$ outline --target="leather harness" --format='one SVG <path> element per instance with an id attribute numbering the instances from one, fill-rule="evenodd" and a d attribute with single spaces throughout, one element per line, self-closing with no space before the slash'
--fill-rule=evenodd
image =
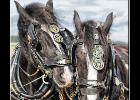
<path id="1" fill-rule="evenodd" d="M 64 38 L 62 37 L 66 37 L 64 33 L 65 31 L 66 33 L 66 29 L 61 29 L 61 32 L 60 29 L 57 25 L 53 24 L 52 23 L 49 27 L 49 31 L 50 30 L 53 35 L 54 33 L 54 39 L 57 43 L 62 44 L 62 43 L 66 45 L 65 52 L 68 57 L 68 58 L 65 59 L 65 58 L 61 60 L 64 60 L 64 63 L 59 63 L 62 61 L 58 61 L 54 63 L 47 64 L 43 63 L 45 62 L 44 60 L 39 53 L 35 48 L 38 42 L 38 38 L 36 35 L 36 30 L 33 24 L 32 22 L 29 26 L 27 35 L 29 43 L 30 43 L 31 47 L 31 52 L 32 56 L 38 64 L 38 69 L 39 69 L 46 75 L 42 77 L 43 80 L 47 74 L 48 75 L 52 74 L 51 69 L 55 67 L 62 67 L 66 65 L 69 66 L 74 66 L 75 70 L 74 75 L 74 84 L 77 86 L 74 88 L 79 89 L 85 87 L 87 88 L 88 87 L 94 88 L 95 91 L 95 88 L 101 88 L 106 90 L 110 90 L 109 87 L 105 85 L 106 80 L 109 79 L 108 81 L 111 81 L 113 77 L 113 81 L 116 86 L 117 84 L 117 86 L 121 84 L 123 87 L 122 83 L 123 84 L 118 78 L 115 74 L 115 69 L 113 66 L 115 66 L 115 51 L 111 45 L 111 48 L 113 65 L 110 70 L 108 71 L 108 75 L 103 82 L 99 82 L 96 80 L 90 80 L 95 82 L 93 83 L 95 84 L 78 84 L 77 81 L 77 72 L 75 62 L 76 64 L 76 60 L 73 55 L 73 47 L 76 45 L 81 45 L 81 41 L 77 39 L 75 39 L 70 43 L 68 44 L 64 43 Z M 43 81 L 41 90 L 39 91 L 42 91 L 39 95 L 35 94 L 34 96 L 26 95 L 26 90 L 22 93 L 21 91 L 16 84 L 16 80 L 14 77 L 13 82 L 14 80 L 13 84 L 12 89 L 16 95 L 20 95 L 27 98 L 38 98 L 46 94 L 44 93 L 47 89 L 47 82 Z M 93 67 L 97 70 L 102 70 L 104 67 L 104 62 L 99 58 L 98 60 L 98 57 L 102 57 L 102 55 L 101 55 L 97 56 L 97 63 L 94 64 L 97 65 Z M 95 39 L 95 48 L 93 49 L 98 49 L 102 51 L 99 53 L 103 53 L 102 47 L 99 45 L 99 41 L 98 34 L 96 34 Z M 12 61 L 11 65 L 13 65 L 13 63 L 18 63 L 19 51 L 19 49 L 18 48 L 14 56 L 16 60 Z M 90 90 L 84 92 L 89 92 L 87 93 L 82 93 L 85 94 L 89 94 L 94 91 Z M 93 53 L 95 56 L 96 59 L 96 52 L 98 53 L 96 50 L 95 54 L 93 51 Z M 107 91 L 106 98 L 109 95 Z M 100 63 L 99 65 L 97 64 Z M 77 91 L 79 90 L 74 90 Z M 99 61 L 101 62 L 98 62 Z M 22 88 L 23 90 L 23 87 Z"/>

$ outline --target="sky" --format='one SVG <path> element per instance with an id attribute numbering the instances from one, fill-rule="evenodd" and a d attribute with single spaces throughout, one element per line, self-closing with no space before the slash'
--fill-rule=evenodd
<path id="1" fill-rule="evenodd" d="M 79 14 L 82 21 L 91 20 L 91 19 L 98 22 L 99 21 L 100 21 L 104 22 L 107 16 L 110 12 L 113 12 L 114 18 L 114 20 L 110 31 L 112 40 L 117 41 L 128 42 L 128 20 L 128 0 L 53 0 L 54 10 L 58 19 L 58 20 L 62 26 L 67 28 L 71 31 L 73 32 L 75 29 L 73 22 L 73 18 L 74 10 L 78 10 L 77 11 Z M 14 2 L 14 0 L 10 0 L 10 36 L 12 35 L 16 35 L 18 34 L 17 25 L 18 15 Z M 17 1 L 24 7 L 28 4 L 32 3 L 33 2 L 39 2 L 45 4 L 46 4 L 47 0 L 15 0 Z"/>

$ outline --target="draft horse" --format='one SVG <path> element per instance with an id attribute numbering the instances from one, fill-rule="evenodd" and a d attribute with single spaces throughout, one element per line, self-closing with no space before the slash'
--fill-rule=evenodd
<path id="1" fill-rule="evenodd" d="M 11 99 L 17 100 L 22 99 L 28 99 L 26 100 L 33 99 L 54 100 L 58 100 L 64 97 L 62 91 L 60 89 L 66 87 L 71 85 L 69 84 L 73 84 L 73 68 L 70 61 L 71 61 L 71 46 L 72 34 L 68 29 L 61 27 L 61 26 L 57 21 L 57 19 L 53 11 L 53 4 L 52 0 L 49 0 L 46 5 L 39 3 L 34 3 L 27 5 L 24 9 L 16 0 L 15 2 L 19 16 L 18 23 L 18 27 L 19 45 L 16 49 L 11 61 L 11 76 L 10 74 L 11 82 Z"/>
<path id="2" fill-rule="evenodd" d="M 92 20 L 90 20 L 83 22 L 80 19 L 80 17 L 76 10 L 75 12 L 74 10 L 74 18 L 73 18 L 76 29 L 76 36 L 77 42 L 74 47 L 76 49 L 74 50 L 75 66 L 77 67 L 78 77 L 78 83 L 80 87 L 80 100 L 127 100 L 128 98 L 128 74 L 127 70 L 125 66 L 119 56 L 117 55 L 115 50 L 108 35 L 109 35 L 109 31 L 111 27 L 113 20 L 113 12 L 110 13 L 103 24 L 99 24 Z"/>

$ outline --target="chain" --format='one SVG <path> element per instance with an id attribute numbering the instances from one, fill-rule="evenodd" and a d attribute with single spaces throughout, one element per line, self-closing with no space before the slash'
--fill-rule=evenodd
<path id="1" fill-rule="evenodd" d="M 119 100 L 125 100 L 124 94 L 124 90 L 122 86 L 120 91 L 121 93 L 121 94 L 119 98 Z"/>
<path id="2" fill-rule="evenodd" d="M 60 100 L 66 100 L 64 92 L 64 91 L 63 87 L 61 90 L 60 88 L 59 96 Z"/>
<path id="3" fill-rule="evenodd" d="M 45 76 L 43 75 L 40 77 L 39 77 L 32 81 L 22 86 L 24 87 L 40 79 Z M 21 88 L 20 86 L 19 88 Z"/>
<path id="4" fill-rule="evenodd" d="M 121 93 L 120 97 L 119 95 L 119 100 L 125 100 L 124 94 L 124 90 L 122 86 L 120 91 Z M 108 100 L 109 98 L 109 97 L 105 95 L 103 98 L 103 100 Z"/>
<path id="5" fill-rule="evenodd" d="M 22 70 L 22 66 L 21 68 L 19 64 L 20 69 L 24 72 L 23 73 L 30 77 L 35 76 L 39 71 L 39 69 L 38 69 L 32 74 L 27 73 L 23 68 Z"/>
<path id="6" fill-rule="evenodd" d="M 22 86 L 24 87 L 40 79 L 45 76 L 43 75 L 40 77 L 39 77 L 32 81 Z M 19 94 L 18 94 L 16 90 L 12 84 L 11 87 L 12 92 L 13 92 L 17 95 L 21 95 Z M 20 86 L 19 88 L 21 88 Z"/>
<path id="7" fill-rule="evenodd" d="M 109 97 L 105 95 L 103 98 L 103 100 L 108 100 Z"/>
<path id="8" fill-rule="evenodd" d="M 74 100 L 72 99 L 77 95 L 78 91 L 77 91 L 79 87 L 80 86 L 77 86 L 75 91 L 72 90 L 72 93 L 69 94 L 67 91 L 67 88 L 71 87 L 71 84 L 66 87 L 64 89 L 67 96 L 70 100 Z M 70 90 L 70 92 L 71 92 L 71 91 Z"/>
<path id="9" fill-rule="evenodd" d="M 19 43 L 18 42 L 13 50 L 12 57 L 14 57 L 16 53 L 16 50 L 20 47 L 21 47 Z"/>
<path id="10" fill-rule="evenodd" d="M 10 92 L 14 92 L 16 95 L 20 96 L 19 95 L 13 85 L 12 83 L 11 85 L 11 89 L 12 91 Z"/>

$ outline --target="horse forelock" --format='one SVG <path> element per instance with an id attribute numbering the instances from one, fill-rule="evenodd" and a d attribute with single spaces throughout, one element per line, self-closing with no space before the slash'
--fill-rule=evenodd
<path id="1" fill-rule="evenodd" d="M 45 5 L 41 3 L 37 2 L 33 2 L 35 3 L 32 3 L 26 6 L 25 9 L 33 9 L 45 7 Z"/>
<path id="2" fill-rule="evenodd" d="M 83 21 L 82 26 L 85 27 L 85 33 L 84 38 L 84 42 L 87 47 L 87 51 L 89 55 L 90 59 L 91 57 L 91 53 L 89 52 L 92 52 L 92 48 L 95 46 L 93 46 L 94 40 L 94 33 L 97 33 L 95 32 L 96 28 L 96 22 L 92 21 L 94 20 L 90 20 L 85 22 L 84 23 Z"/>
<path id="3" fill-rule="evenodd" d="M 44 23 L 45 21 L 44 22 L 46 14 L 43 13 L 50 11 L 49 12 L 51 15 L 52 20 L 53 18 L 54 23 L 57 23 L 55 15 L 52 11 L 51 13 L 51 9 L 45 6 L 44 4 L 36 2 L 37 3 L 32 3 L 28 5 L 25 7 L 25 11 L 28 13 L 31 18 L 35 20 L 41 24 L 49 25 L 47 24 L 49 23 Z M 17 23 L 19 34 L 19 41 L 23 43 L 22 44 L 24 43 L 26 46 L 26 41 L 27 41 L 26 37 L 28 29 L 29 21 L 30 20 L 27 20 L 20 15 L 19 14 L 18 25 Z M 46 11 L 42 9 L 47 9 L 47 11 Z"/>
<path id="4" fill-rule="evenodd" d="M 34 19 L 38 21 L 40 21 L 40 23 L 43 23 L 48 24 L 48 21 L 51 20 L 54 22 L 52 23 L 57 23 L 56 16 L 55 17 L 55 12 L 53 12 L 53 9 L 49 7 L 44 5 L 45 4 L 37 3 L 33 3 L 28 5 L 25 7 L 26 12 Z"/>

